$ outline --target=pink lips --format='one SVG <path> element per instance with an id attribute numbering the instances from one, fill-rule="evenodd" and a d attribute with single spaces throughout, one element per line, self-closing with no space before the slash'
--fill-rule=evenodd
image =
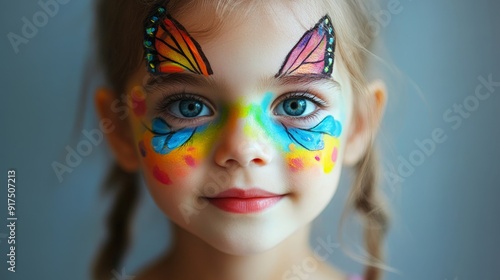
<path id="1" fill-rule="evenodd" d="M 258 188 L 246 189 L 231 188 L 218 194 L 214 197 L 207 197 L 208 201 L 213 205 L 224 211 L 235 213 L 251 213 L 258 212 L 273 206 L 282 199 L 284 195 L 277 194 L 268 192 Z"/>

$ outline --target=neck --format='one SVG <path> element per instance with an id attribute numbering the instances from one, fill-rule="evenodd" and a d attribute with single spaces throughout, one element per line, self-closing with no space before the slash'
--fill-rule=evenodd
<path id="1" fill-rule="evenodd" d="M 295 233 L 272 249 L 258 254 L 247 256 L 236 256 L 227 254 L 216 249 L 197 237 L 179 227 L 174 225 L 174 231 L 173 247 L 162 262 L 163 274 L 170 279 L 206 279 L 229 280 L 238 279 L 243 280 L 266 279 L 283 279 L 286 271 L 291 270 L 298 264 L 308 257 L 312 255 L 308 242 L 310 231 L 310 226 L 305 227 Z"/>

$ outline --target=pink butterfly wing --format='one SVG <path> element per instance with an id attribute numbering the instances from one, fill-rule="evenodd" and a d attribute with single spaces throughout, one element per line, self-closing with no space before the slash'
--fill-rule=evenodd
<path id="1" fill-rule="evenodd" d="M 333 65 L 334 37 L 330 19 L 325 15 L 314 28 L 306 32 L 290 52 L 287 57 L 279 72 L 276 76 L 280 76 L 298 74 L 318 74 L 331 75 L 331 66 Z"/>

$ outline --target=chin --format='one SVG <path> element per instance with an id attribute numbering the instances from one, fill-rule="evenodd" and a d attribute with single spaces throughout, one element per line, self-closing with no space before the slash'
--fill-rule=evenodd
<path id="1" fill-rule="evenodd" d="M 260 232 L 253 231 L 251 232 L 242 232 L 238 231 L 225 233 L 214 236 L 207 236 L 204 238 L 206 242 L 216 249 L 227 254 L 237 256 L 250 256 L 264 253 L 276 247 L 287 238 L 290 234 L 282 231 L 278 232 L 271 230 L 264 230 Z"/>
<path id="2" fill-rule="evenodd" d="M 293 234 L 298 228 L 298 224 L 292 219 L 282 219 L 280 223 L 275 215 L 273 218 L 269 217 L 261 217 L 257 218 L 253 217 L 241 217 L 213 223 L 214 219 L 204 219 L 207 223 L 202 222 L 194 234 L 214 248 L 226 254 L 237 256 L 249 256 L 264 253 L 273 249 Z"/>

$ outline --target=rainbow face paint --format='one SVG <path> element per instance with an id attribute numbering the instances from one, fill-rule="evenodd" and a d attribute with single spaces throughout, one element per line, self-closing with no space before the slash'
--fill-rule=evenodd
<path id="1" fill-rule="evenodd" d="M 323 165 L 323 171 L 328 174 L 333 168 L 338 156 L 339 139 L 342 129 L 340 122 L 335 120 L 333 116 L 327 116 L 316 125 L 308 129 L 289 127 L 283 124 L 282 127 L 274 127 L 276 135 L 280 135 L 280 140 L 290 169 L 295 172 L 319 163 Z M 328 15 L 324 15 L 313 28 L 307 31 L 289 53 L 280 69 L 275 77 L 291 76 L 296 75 L 319 75 L 329 79 L 332 74 L 333 70 L 335 46 L 335 34 L 331 19 Z"/>
<path id="2" fill-rule="evenodd" d="M 158 136 L 147 130 L 144 134 L 140 143 L 143 143 L 144 152 L 141 152 L 147 170 L 151 170 L 154 178 L 159 182 L 166 185 L 171 184 L 180 178 L 184 178 L 189 175 L 191 168 L 196 168 L 201 161 L 205 158 L 208 151 L 207 143 L 195 135 L 191 135 L 190 138 L 183 143 L 176 140 L 175 139 L 177 147 L 172 147 L 168 148 L 168 141 L 165 141 L 165 146 L 158 146 Z"/>
<path id="3" fill-rule="evenodd" d="M 173 130 L 165 120 L 158 118 L 153 119 L 151 125 L 143 135 L 142 139 L 139 143 L 139 149 L 149 169 L 153 171 L 153 175 L 161 184 L 171 184 L 174 180 L 167 174 L 174 174 L 179 177 L 186 177 L 189 173 L 189 169 L 194 168 L 204 160 L 214 146 L 214 142 L 233 129 L 241 129 L 236 126 L 239 119 L 245 119 L 243 130 L 248 137 L 268 141 L 283 153 L 285 159 L 291 171 L 298 172 L 316 166 L 322 166 L 323 172 L 328 173 L 332 170 L 337 158 L 339 143 L 338 139 L 342 130 L 342 125 L 329 114 L 317 124 L 309 128 L 297 128 L 277 121 L 273 115 L 267 112 L 273 95 L 268 93 L 261 104 L 246 104 L 239 102 L 228 107 L 217 120 L 195 127 L 190 127 Z"/>
<path id="4" fill-rule="evenodd" d="M 335 40 L 334 29 L 329 16 L 325 15 L 314 27 L 306 32 L 286 57 L 285 61 L 276 76 L 277 77 L 299 74 L 316 74 L 330 77 L 332 73 L 333 69 L 335 45 Z"/>
<path id="5" fill-rule="evenodd" d="M 145 26 L 145 37 L 144 41 L 145 55 L 149 73 L 168 73 L 189 72 L 202 75 L 207 76 L 212 74 L 212 69 L 199 44 L 191 36 L 182 25 L 178 22 L 167 12 L 165 8 L 160 6 L 154 9 L 151 16 L 147 20 Z"/>
<path id="6" fill-rule="evenodd" d="M 143 124 L 146 130 L 141 135 L 141 140 L 138 145 L 145 164 L 148 170 L 152 170 L 153 177 L 159 182 L 166 185 L 172 184 L 179 178 L 183 178 L 189 175 L 191 169 L 195 168 L 205 159 L 212 148 L 214 142 L 220 135 L 221 125 L 226 123 L 227 116 L 222 112 L 217 119 L 211 122 L 195 127 L 189 127 L 173 130 L 169 124 L 164 120 L 160 118 L 154 118 L 151 123 L 150 127 Z M 175 173 L 175 177 L 171 176 Z"/>
<path id="7" fill-rule="evenodd" d="M 322 121 L 310 128 L 298 128 L 287 125 L 276 120 L 272 116 L 267 113 L 273 94 L 267 93 L 261 105 L 253 104 L 245 106 L 241 102 L 230 107 L 235 111 L 229 114 L 229 123 L 236 123 L 238 117 L 246 120 L 244 131 L 248 137 L 270 139 L 275 145 L 284 155 L 289 166 L 292 171 L 299 171 L 313 166 L 322 165 L 324 173 L 328 173 L 332 170 L 337 158 L 339 143 L 338 137 L 342 134 L 342 124 L 330 115 L 326 116 Z"/>
<path id="8" fill-rule="evenodd" d="M 281 152 L 290 170 L 294 172 L 320 167 L 323 172 L 328 173 L 332 171 L 337 160 L 342 124 L 331 115 L 327 115 L 310 127 L 305 127 L 294 120 L 285 122 L 278 121 L 282 119 L 268 111 L 274 95 L 268 92 L 260 104 L 249 104 L 242 101 L 219 109 L 219 118 L 199 126 L 178 128 L 177 122 L 171 124 L 163 118 L 155 118 L 142 126 L 147 128 L 142 130 L 138 147 L 139 151 L 144 160 L 145 164 L 157 181 L 167 185 L 175 183 L 178 179 L 189 175 L 190 170 L 201 164 L 215 147 L 214 143 L 237 128 L 238 119 L 244 119 L 244 132 L 248 137 L 267 141 Z M 172 73 L 184 73 L 208 76 L 214 73 L 200 46 L 189 34 L 183 26 L 173 18 L 163 7 L 155 8 L 146 23 L 144 45 L 148 71 L 153 74 Z M 298 75 L 315 75 L 330 80 L 333 70 L 335 43 L 334 30 L 329 16 L 325 15 L 314 27 L 306 32 L 288 54 L 275 78 Z M 142 119 L 146 112 L 144 99 L 141 95 L 132 96 L 135 115 Z M 184 115 L 185 119 L 192 116 Z"/>

